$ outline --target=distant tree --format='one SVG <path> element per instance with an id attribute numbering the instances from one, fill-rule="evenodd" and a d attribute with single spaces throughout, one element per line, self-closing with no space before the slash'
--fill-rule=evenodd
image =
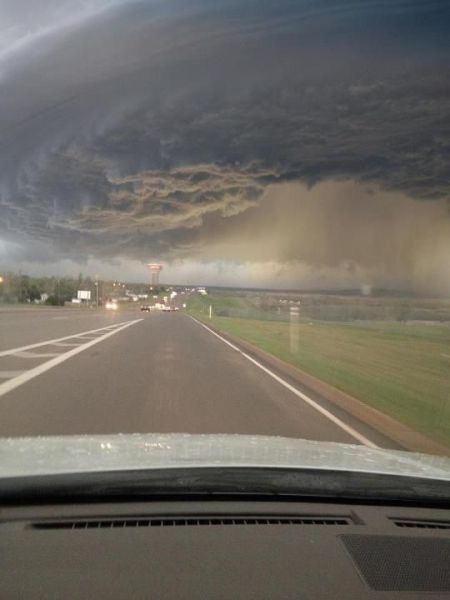
<path id="1" fill-rule="evenodd" d="M 30 297 L 30 288 L 31 284 L 30 281 L 30 277 L 26 275 L 20 275 L 17 280 L 16 286 L 17 292 L 18 301 L 22 303 L 29 301 Z"/>
<path id="2" fill-rule="evenodd" d="M 80 289 L 89 290 L 92 292 L 94 291 L 95 285 L 95 284 L 91 277 L 87 276 L 83 281 L 83 288 Z"/>
<path id="3" fill-rule="evenodd" d="M 51 295 L 47 298 L 46 303 L 46 304 L 54 306 L 63 306 L 64 304 L 64 300 L 62 300 L 55 295 Z"/>
<path id="4" fill-rule="evenodd" d="M 68 278 L 59 278 L 58 293 L 59 300 L 64 304 L 65 301 L 69 301 L 77 295 L 77 289 L 81 289 L 77 285 L 76 279 Z"/>
<path id="5" fill-rule="evenodd" d="M 31 284 L 28 291 L 29 295 L 29 299 L 32 303 L 35 300 L 40 300 L 42 292 L 36 284 Z"/>

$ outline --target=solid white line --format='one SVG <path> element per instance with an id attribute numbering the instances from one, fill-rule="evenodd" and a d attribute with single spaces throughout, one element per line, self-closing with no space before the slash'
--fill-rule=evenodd
<path id="1" fill-rule="evenodd" d="M 378 446 L 334 415 L 329 411 L 316 402 L 270 370 L 257 361 L 249 355 L 201 322 L 191 316 L 191 318 L 197 323 L 241 355 L 267 374 L 283 386 L 312 407 L 347 433 L 364 445 L 371 448 L 377 448 Z"/>
<path id="2" fill-rule="evenodd" d="M 138 318 L 137 320 L 125 322 L 121 327 L 118 327 L 111 331 L 109 331 L 102 336 L 83 344 L 44 363 L 34 368 L 27 371 L 20 375 L 1 384 L 0 385 L 0 397 L 34 378 L 51 369 L 98 343 L 99 343 L 122 330 L 143 320 Z"/>
<path id="3" fill-rule="evenodd" d="M 63 337 L 32 344 L 3 351 L 0 351 L 0 357 L 15 354 L 18 352 L 24 351 L 43 346 L 52 344 L 56 342 L 61 342 L 72 338 L 76 338 L 80 336 L 98 332 L 108 330 L 114 327 L 118 327 L 123 324 L 129 322 L 121 322 L 116 324 L 101 328 L 93 330 L 82 332 L 78 334 L 73 334 Z"/>

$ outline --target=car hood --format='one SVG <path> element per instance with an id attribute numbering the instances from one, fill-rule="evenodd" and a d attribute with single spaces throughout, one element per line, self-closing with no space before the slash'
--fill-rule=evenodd
<path id="1" fill-rule="evenodd" d="M 33 476 L 159 469 L 238 467 L 324 470 L 396 475 L 450 481 L 450 458 L 354 445 L 279 437 L 239 435 L 140 434 L 120 435 L 75 436 L 20 438 L 5 438 L 0 441 L 0 479 Z"/>

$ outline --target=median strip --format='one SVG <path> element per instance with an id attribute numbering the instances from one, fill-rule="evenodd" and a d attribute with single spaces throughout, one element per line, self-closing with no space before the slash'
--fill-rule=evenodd
<path id="1" fill-rule="evenodd" d="M 0 397 L 22 385 L 49 370 L 64 362 L 72 357 L 97 344 L 112 336 L 126 328 L 131 326 L 143 320 L 141 319 L 125 322 L 111 330 L 109 327 L 106 333 L 75 348 L 59 355 L 52 359 L 43 363 L 36 367 L 26 371 L 20 375 L 0 384 Z M 16 352 L 9 352 L 0 354 L 0 356 L 15 354 L 20 350 L 16 348 Z M 52 343 L 52 340 L 32 346 L 36 347 Z M 68 339 L 76 336 L 68 336 L 60 339 Z"/>
<path id="2" fill-rule="evenodd" d="M 0 378 L 3 379 L 8 379 L 19 376 L 20 375 L 26 371 L 22 370 L 8 370 L 6 371 L 0 371 Z"/>
<path id="3" fill-rule="evenodd" d="M 60 338 L 51 339 L 45 341 L 27 345 L 2 351 L 0 351 L 0 357 L 14 355 L 21 352 L 44 346 L 48 345 L 52 345 L 66 340 L 73 339 L 77 338 L 81 336 L 86 335 L 97 333 L 119 327 L 130 322 L 121 322 L 116 324 L 115 324 L 104 327 L 75 334 L 68 335 Z"/>
<path id="4" fill-rule="evenodd" d="M 41 358 L 46 358 L 58 356 L 61 353 L 55 352 L 46 352 L 40 353 L 25 351 L 21 352 L 18 352 L 13 355 L 16 358 L 32 359 Z"/>

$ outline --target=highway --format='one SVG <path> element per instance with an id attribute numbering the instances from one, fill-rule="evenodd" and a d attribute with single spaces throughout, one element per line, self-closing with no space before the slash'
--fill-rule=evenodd
<path id="1" fill-rule="evenodd" d="M 149 432 L 225 433 L 277 435 L 328 441 L 395 447 L 393 442 L 349 416 L 283 378 L 260 362 L 245 355 L 186 314 L 180 312 L 164 313 L 142 313 L 138 310 L 112 312 L 91 310 L 38 308 L 0 311 L 0 401 L 1 405 L 0 436 L 52 435 Z M 301 398 L 305 393 L 310 403 Z"/>

